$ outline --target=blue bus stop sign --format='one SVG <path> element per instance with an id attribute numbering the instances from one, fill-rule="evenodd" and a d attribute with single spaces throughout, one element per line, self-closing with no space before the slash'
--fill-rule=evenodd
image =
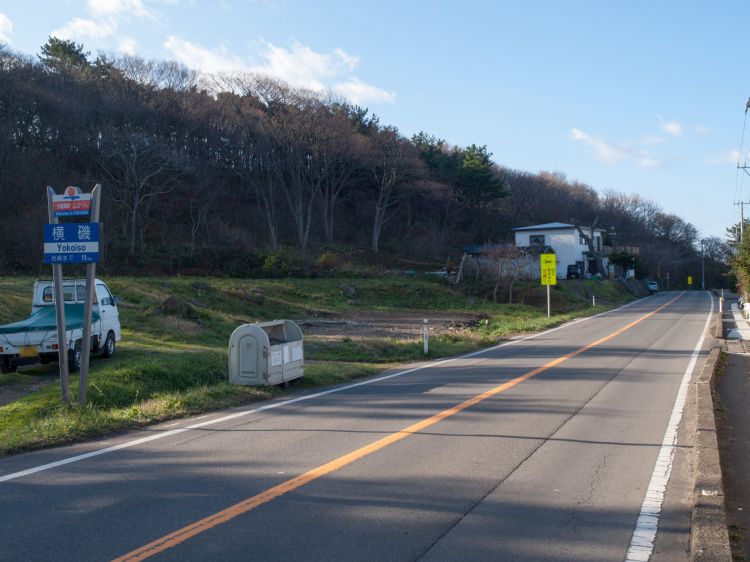
<path id="1" fill-rule="evenodd" d="M 55 264 L 66 264 L 99 263 L 99 223 L 73 223 L 71 224 L 46 224 L 44 231 L 44 263 Z"/>

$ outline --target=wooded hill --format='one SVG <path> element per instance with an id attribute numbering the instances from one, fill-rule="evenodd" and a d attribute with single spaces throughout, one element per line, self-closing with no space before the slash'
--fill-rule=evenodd
<path id="1" fill-rule="evenodd" d="M 641 273 L 658 277 L 669 271 L 673 281 L 700 273 L 697 228 L 637 195 L 596 191 L 559 173 L 530 173 L 508 169 L 494 163 L 485 145 L 457 146 L 422 132 L 409 139 L 365 109 L 335 98 L 295 88 L 266 76 L 242 74 L 199 75 L 174 62 L 152 62 L 133 57 L 90 56 L 80 44 L 51 38 L 34 58 L 0 50 L 0 232 L 3 248 L 0 257 L 2 271 L 42 271 L 42 226 L 46 221 L 46 186 L 77 185 L 88 191 L 96 182 L 104 186 L 103 212 L 105 268 L 121 272 L 196 273 L 259 275 L 271 259 L 314 259 L 326 250 L 367 249 L 373 257 L 387 253 L 435 263 L 458 258 L 464 243 L 511 240 L 511 227 L 556 221 L 593 225 L 613 231 L 615 246 L 639 246 Z M 709 240 L 708 275 L 725 260 L 726 245 L 719 239 Z"/>

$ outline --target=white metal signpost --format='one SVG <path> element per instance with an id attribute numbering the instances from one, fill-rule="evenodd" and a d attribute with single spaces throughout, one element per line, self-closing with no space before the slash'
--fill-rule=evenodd
<path id="1" fill-rule="evenodd" d="M 52 265 L 54 286 L 62 399 L 65 404 L 69 404 L 71 400 L 69 382 L 68 347 L 66 340 L 62 264 L 86 264 L 86 297 L 84 308 L 81 348 L 81 362 L 78 400 L 79 406 L 86 403 L 87 384 L 91 346 L 91 323 L 93 307 L 95 275 L 95 265 L 99 260 L 99 237 L 100 231 L 99 216 L 101 187 L 98 183 L 90 193 L 82 193 L 79 187 L 68 186 L 62 195 L 57 195 L 52 187 L 47 187 L 49 221 L 44 230 L 44 262 Z M 89 223 L 59 223 L 61 217 L 89 218 Z"/>
<path id="2" fill-rule="evenodd" d="M 547 286 L 547 317 L 551 317 L 551 308 L 550 285 L 556 285 L 557 278 L 556 267 L 556 254 L 540 254 L 541 280 L 541 284 Z"/>

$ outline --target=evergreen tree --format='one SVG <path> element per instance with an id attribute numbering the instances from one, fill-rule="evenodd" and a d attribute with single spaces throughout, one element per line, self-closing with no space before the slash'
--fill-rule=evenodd
<path id="1" fill-rule="evenodd" d="M 37 56 L 41 62 L 50 70 L 59 71 L 87 71 L 91 69 L 91 65 L 88 60 L 89 52 L 84 52 L 82 44 L 78 44 L 71 40 L 60 39 L 56 37 L 50 36 L 48 40 L 41 48 L 41 54 Z"/>

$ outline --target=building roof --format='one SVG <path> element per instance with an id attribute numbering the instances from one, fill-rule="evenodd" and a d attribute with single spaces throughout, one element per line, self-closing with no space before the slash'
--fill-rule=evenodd
<path id="1" fill-rule="evenodd" d="M 515 231 L 526 231 L 549 230 L 560 230 L 575 229 L 576 225 L 565 223 L 557 222 L 548 223 L 514 228 L 510 230 Z M 603 232 L 603 229 L 597 228 L 593 230 Z"/>
<path id="2" fill-rule="evenodd" d="M 512 230 L 515 231 L 543 230 L 562 229 L 568 229 L 575 228 L 575 225 L 564 223 L 558 222 L 550 223 L 513 228 Z"/>

